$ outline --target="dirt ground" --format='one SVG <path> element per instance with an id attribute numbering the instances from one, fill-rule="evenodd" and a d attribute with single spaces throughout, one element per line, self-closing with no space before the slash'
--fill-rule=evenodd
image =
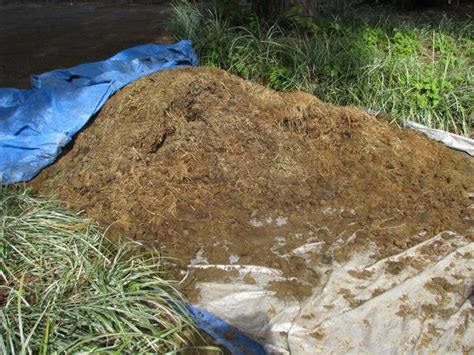
<path id="1" fill-rule="evenodd" d="M 64 68 L 92 61 L 105 59 L 119 51 L 135 45 L 147 43 L 166 43 L 171 42 L 168 29 L 170 8 L 169 1 L 158 1 L 154 0 L 154 4 L 146 5 L 111 2 L 83 3 L 75 1 L 59 3 L 40 2 L 34 3 L 25 3 L 0 0 L 0 87 L 9 87 L 30 88 L 29 76 L 60 68 Z"/>
<path id="2" fill-rule="evenodd" d="M 282 297 L 305 298 L 319 281 L 320 273 L 312 265 L 349 260 L 354 253 L 369 248 L 378 248 L 380 259 L 399 253 L 445 230 L 455 231 L 474 240 L 472 200 L 468 194 L 474 190 L 474 163 L 468 156 L 451 150 L 414 131 L 403 129 L 353 108 L 328 105 L 306 93 L 278 93 L 213 68 L 188 68 L 162 72 L 130 84 L 110 99 L 93 122 L 78 137 L 57 163 L 43 171 L 31 184 L 40 193 L 53 193 L 109 229 L 109 235 L 121 235 L 140 240 L 178 259 L 176 271 L 186 270 L 187 265 L 260 265 L 280 270 L 288 281 L 268 287 Z M 229 277 L 219 269 L 208 268 L 191 274 L 188 298 L 199 297 L 192 291 L 192 281 Z M 324 245 L 308 260 L 293 253 L 300 245 Z M 249 276 L 245 282 L 255 282 Z"/>

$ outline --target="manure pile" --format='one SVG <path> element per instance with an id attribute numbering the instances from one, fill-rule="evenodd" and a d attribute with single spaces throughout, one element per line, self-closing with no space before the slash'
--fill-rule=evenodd
<path id="1" fill-rule="evenodd" d="M 111 230 L 147 243 L 180 260 L 179 266 L 210 264 L 260 265 L 280 270 L 289 282 L 269 285 L 280 296 L 305 297 L 322 278 L 315 265 L 348 261 L 353 253 L 375 248 L 380 259 L 399 253 L 432 237 L 439 232 L 449 230 L 465 235 L 472 240 L 472 212 L 469 192 L 474 191 L 474 166 L 466 155 L 453 151 L 411 130 L 403 129 L 351 107 L 339 107 L 323 103 L 315 97 L 304 93 L 280 93 L 240 79 L 221 70 L 209 68 L 188 68 L 164 71 L 131 84 L 111 98 L 91 124 L 84 130 L 58 162 L 46 169 L 33 181 L 32 186 L 43 193 L 51 192 L 97 221 L 105 228 L 112 224 Z M 191 279 L 208 280 L 224 277 L 220 269 L 212 269 L 197 271 Z M 302 245 L 318 246 L 317 251 L 306 250 L 311 258 L 299 256 L 295 250 Z M 393 265 L 393 273 L 405 266 Z M 252 284 L 252 277 L 243 280 Z"/>

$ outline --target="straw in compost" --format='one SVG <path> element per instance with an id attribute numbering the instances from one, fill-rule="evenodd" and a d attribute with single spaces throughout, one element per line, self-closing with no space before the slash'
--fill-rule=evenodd
<path id="1" fill-rule="evenodd" d="M 38 190 L 52 192 L 100 222 L 103 228 L 110 226 L 114 232 L 133 236 L 182 260 L 181 268 L 185 271 L 186 265 L 220 264 L 259 265 L 279 270 L 291 283 L 271 285 L 276 294 L 305 298 L 320 281 L 320 264 L 349 260 L 354 253 L 375 247 L 380 259 L 399 253 L 447 229 L 471 237 L 472 213 L 469 191 L 474 191 L 473 165 L 467 156 L 451 150 L 413 131 L 401 128 L 351 107 L 338 107 L 323 103 L 315 97 L 304 93 L 280 93 L 240 79 L 221 70 L 209 68 L 189 68 L 162 72 L 135 82 L 111 98 L 91 125 L 78 135 L 74 143 L 58 162 L 41 173 L 32 185 Z M 216 269 L 209 268 L 195 273 L 194 278 L 211 280 L 229 276 Z M 299 246 L 312 243 L 319 246 L 310 259 L 299 256 L 295 251 Z"/>

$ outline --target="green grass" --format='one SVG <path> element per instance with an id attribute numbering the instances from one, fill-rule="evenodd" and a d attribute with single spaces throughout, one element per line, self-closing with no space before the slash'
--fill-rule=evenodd
<path id="1" fill-rule="evenodd" d="M 364 108 L 381 109 L 397 120 L 410 119 L 432 127 L 468 136 L 473 128 L 474 86 L 474 61 L 473 21 L 453 19 L 443 15 L 388 15 L 366 8 L 357 11 L 345 9 L 341 17 L 330 16 L 311 22 L 299 17 L 296 10 L 289 11 L 270 22 L 263 22 L 244 7 L 232 6 L 221 1 L 211 6 L 198 5 L 185 1 L 179 1 L 174 4 L 173 30 L 177 38 L 191 38 L 203 65 L 220 67 L 244 78 L 262 83 L 277 90 L 302 90 L 310 92 L 327 102 L 343 105 L 356 105 Z"/>
<path id="2" fill-rule="evenodd" d="M 0 196 L 0 353 L 4 354 L 96 352 L 155 353 L 174 353 L 192 346 L 202 340 L 182 304 L 180 296 L 173 283 L 166 280 L 162 272 L 166 267 L 165 261 L 155 252 L 142 257 L 136 255 L 137 244 L 126 243 L 116 246 L 104 239 L 104 234 L 88 221 L 66 210 L 54 201 L 34 198 L 24 191 L 1 188 Z"/>

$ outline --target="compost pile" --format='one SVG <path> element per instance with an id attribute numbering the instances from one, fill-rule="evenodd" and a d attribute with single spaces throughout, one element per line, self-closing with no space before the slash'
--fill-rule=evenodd
<path id="1" fill-rule="evenodd" d="M 418 133 L 391 124 L 385 119 L 371 116 L 355 108 L 329 105 L 306 93 L 279 93 L 213 68 L 188 68 L 164 71 L 131 84 L 111 98 L 91 124 L 83 131 L 59 161 L 42 172 L 31 184 L 42 193 L 52 192 L 111 231 L 110 235 L 122 235 L 144 241 L 179 260 L 177 271 L 189 265 L 216 264 L 260 265 L 280 270 L 288 281 L 268 285 L 281 297 L 294 296 L 303 299 L 319 281 L 321 274 L 312 265 L 348 261 L 353 253 L 375 248 L 380 259 L 399 253 L 442 231 L 449 230 L 465 235 L 472 240 L 472 212 L 469 192 L 474 191 L 473 164 L 466 155 L 450 150 Z M 229 277 L 217 268 L 196 271 L 190 281 Z M 309 259 L 292 252 L 298 246 L 312 243 L 321 246 Z M 401 262 L 392 266 L 394 275 L 405 265 Z M 243 279 L 250 284 L 256 281 L 250 276 Z"/>

